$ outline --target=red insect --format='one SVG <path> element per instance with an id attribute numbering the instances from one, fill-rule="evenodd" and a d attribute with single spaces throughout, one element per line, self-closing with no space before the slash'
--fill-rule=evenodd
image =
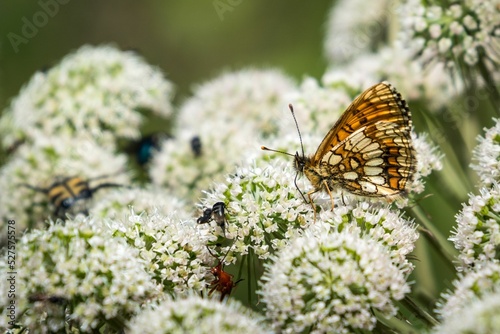
<path id="1" fill-rule="evenodd" d="M 224 297 L 231 294 L 232 290 L 239 282 L 243 280 L 242 278 L 235 282 L 233 280 L 233 275 L 229 273 L 224 271 L 224 266 L 223 262 L 229 252 L 229 250 L 221 261 L 220 259 L 219 262 L 216 266 L 211 269 L 211 273 L 213 274 L 215 278 L 212 282 L 210 286 L 210 290 L 208 294 L 210 296 L 215 290 L 221 293 L 220 301 L 223 301 Z M 207 248 L 212 256 L 216 257 L 211 251 Z"/>

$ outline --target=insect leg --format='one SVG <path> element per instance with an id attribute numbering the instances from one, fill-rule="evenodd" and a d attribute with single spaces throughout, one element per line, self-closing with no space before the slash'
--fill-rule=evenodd
<path id="1" fill-rule="evenodd" d="M 326 190 L 330 197 L 332 206 L 331 209 L 332 212 L 334 209 L 334 199 L 330 189 L 327 182 L 325 181 L 327 180 L 323 180 L 323 184 L 324 184 Z"/>
<path id="2" fill-rule="evenodd" d="M 313 190 L 309 192 L 308 191 L 307 195 L 309 199 L 309 205 L 310 203 L 313 211 L 314 218 L 313 220 L 315 223 L 316 219 L 316 205 L 315 205 L 311 195 L 318 191 L 317 190 Z"/>

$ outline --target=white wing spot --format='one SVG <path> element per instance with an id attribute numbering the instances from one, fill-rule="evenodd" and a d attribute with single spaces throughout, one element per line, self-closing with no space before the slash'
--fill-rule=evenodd
<path id="1" fill-rule="evenodd" d="M 380 149 L 378 149 L 376 150 L 364 153 L 363 155 L 363 159 L 366 161 L 371 160 L 375 158 L 377 158 L 383 154 L 383 151 Z"/>
<path id="2" fill-rule="evenodd" d="M 358 152 L 364 150 L 364 148 L 370 144 L 371 140 L 372 139 L 368 138 L 365 137 L 360 140 L 356 142 L 353 143 L 353 140 L 351 140 L 351 145 L 353 145 L 352 151 L 354 152 Z"/>
<path id="3" fill-rule="evenodd" d="M 355 133 L 350 135 L 345 143 L 345 148 L 347 151 L 351 151 L 353 150 L 353 146 L 364 138 L 365 138 L 363 131 L 365 127 L 362 128 L 356 131 L 359 131 Z"/>
<path id="4" fill-rule="evenodd" d="M 384 185 L 386 182 L 385 178 L 381 176 L 371 176 L 366 178 L 372 183 L 379 185 Z"/>
<path id="5" fill-rule="evenodd" d="M 374 158 L 365 162 L 365 166 L 370 166 L 370 167 L 374 166 L 378 166 L 382 164 L 383 164 L 384 160 L 381 158 Z"/>
<path id="6" fill-rule="evenodd" d="M 384 170 L 380 167 L 375 167 L 365 166 L 364 169 L 364 173 L 369 176 L 378 175 L 382 173 L 383 171 Z"/>
<path id="7" fill-rule="evenodd" d="M 336 154 L 330 153 L 328 153 L 323 156 L 322 161 L 332 165 L 336 165 L 340 163 L 342 159 L 342 156 Z"/>
<path id="8" fill-rule="evenodd" d="M 344 179 L 350 180 L 354 180 L 358 179 L 359 176 L 358 175 L 356 172 L 350 171 L 352 172 L 347 172 L 343 174 Z"/>
<path id="9" fill-rule="evenodd" d="M 363 151 L 366 152 L 372 151 L 378 149 L 380 147 L 379 143 L 375 142 L 372 142 L 372 143 L 364 148 Z"/>
<path id="10" fill-rule="evenodd" d="M 359 185 L 361 186 L 363 191 L 370 193 L 376 193 L 377 191 L 377 187 L 373 183 L 366 181 L 358 181 Z"/>

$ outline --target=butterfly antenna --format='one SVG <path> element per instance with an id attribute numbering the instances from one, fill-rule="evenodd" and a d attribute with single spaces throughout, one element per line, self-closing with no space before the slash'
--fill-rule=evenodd
<path id="1" fill-rule="evenodd" d="M 301 134 L 296 117 L 294 111 L 293 105 L 291 104 L 289 104 L 289 108 L 290 110 L 295 123 L 296 127 L 298 133 L 301 146 L 302 153 L 302 157 L 305 157 L 305 155 L 303 143 Z"/>
<path id="2" fill-rule="evenodd" d="M 287 152 L 271 149 L 265 146 L 261 146 L 261 150 L 264 150 L 278 153 L 288 155 L 294 157 L 295 157 L 295 155 Z"/>

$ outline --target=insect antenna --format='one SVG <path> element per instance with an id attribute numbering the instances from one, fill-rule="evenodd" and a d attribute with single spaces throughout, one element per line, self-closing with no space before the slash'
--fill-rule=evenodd
<path id="1" fill-rule="evenodd" d="M 298 133 L 301 146 L 302 156 L 303 157 L 305 157 L 305 155 L 303 143 L 301 134 L 296 117 L 294 111 L 293 105 L 291 104 L 289 104 L 289 108 L 290 110 L 295 123 L 296 127 Z"/>
<path id="2" fill-rule="evenodd" d="M 115 172 L 107 174 L 97 176 L 90 178 L 87 179 L 88 182 L 93 181 L 110 177 L 122 174 L 126 172 L 126 171 L 123 167 Z"/>
<path id="3" fill-rule="evenodd" d="M 223 263 L 223 262 L 231 250 L 238 238 L 236 238 L 231 244 L 228 250 L 222 259 L 219 259 L 219 263 Z M 208 246 L 207 245 L 207 249 L 212 256 L 216 258 L 219 258 L 213 253 L 212 252 Z"/>
<path id="4" fill-rule="evenodd" d="M 305 153 L 301 134 L 296 118 L 292 104 L 289 104 L 289 108 L 293 117 L 299 137 L 301 148 L 302 153 L 302 157 L 305 157 Z M 261 150 L 263 150 L 270 151 L 295 157 L 297 156 L 297 154 L 293 154 L 286 152 L 269 148 L 265 146 L 261 146 Z"/>
<path id="5" fill-rule="evenodd" d="M 299 192 L 303 198 L 305 203 L 308 203 L 308 201 L 305 196 L 304 194 L 299 187 L 297 183 L 297 178 L 298 180 L 299 173 L 296 173 L 294 180 L 294 184 L 296 188 Z"/>
<path id="6" fill-rule="evenodd" d="M 20 183 L 19 186 L 28 188 L 33 190 L 39 192 L 46 194 L 49 192 L 50 188 L 43 188 L 30 185 L 25 183 Z"/>
<path id="7" fill-rule="evenodd" d="M 261 150 L 264 150 L 278 153 L 288 155 L 294 157 L 295 157 L 295 155 L 290 153 L 278 150 L 272 149 L 269 148 L 265 146 L 261 146 Z"/>

